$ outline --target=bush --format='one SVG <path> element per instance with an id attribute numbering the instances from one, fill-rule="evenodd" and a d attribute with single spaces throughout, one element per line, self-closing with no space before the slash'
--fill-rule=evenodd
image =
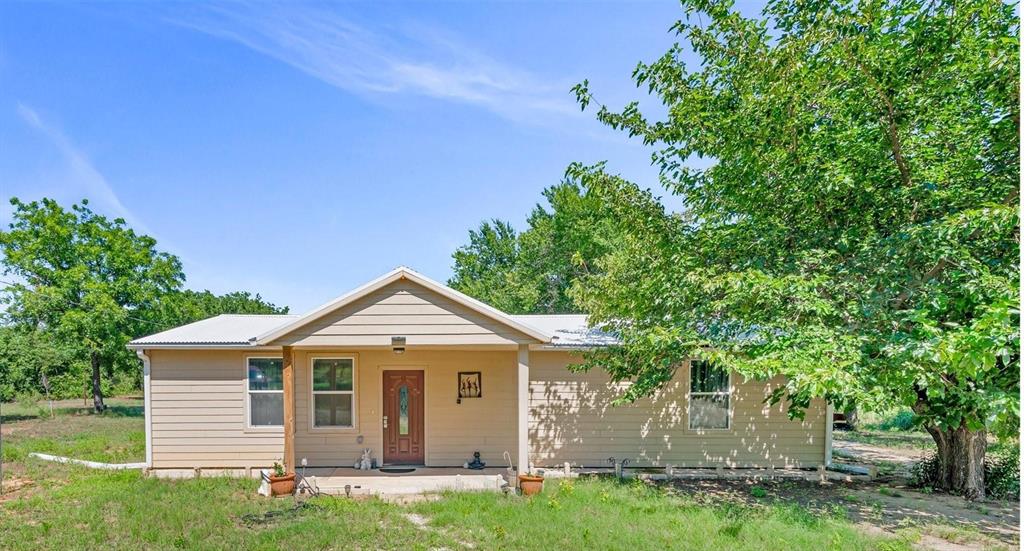
<path id="1" fill-rule="evenodd" d="M 986 494 L 989 498 L 998 499 L 1018 498 L 1020 494 L 1020 480 L 1019 445 L 1003 447 L 985 454 L 984 471 Z M 937 454 L 932 454 L 913 466 L 911 470 L 911 486 L 917 488 L 933 488 L 938 486 L 939 472 L 939 460 Z"/>
<path id="2" fill-rule="evenodd" d="M 908 431 L 914 428 L 915 415 L 910 409 L 904 409 L 899 411 L 894 415 L 883 420 L 878 426 L 878 430 L 889 431 Z"/>
<path id="3" fill-rule="evenodd" d="M 997 451 L 987 454 L 985 465 L 985 475 L 986 491 L 989 497 L 997 499 L 1017 499 L 1020 494 L 1020 478 L 1019 445 L 1006 446 Z"/>

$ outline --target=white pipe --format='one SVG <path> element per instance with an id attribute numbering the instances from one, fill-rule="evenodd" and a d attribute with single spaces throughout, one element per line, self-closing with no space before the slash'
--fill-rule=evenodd
<path id="1" fill-rule="evenodd" d="M 153 449 L 152 442 L 152 411 L 151 404 L 152 400 L 151 393 L 151 360 L 144 350 L 138 349 L 136 353 L 143 363 L 143 368 L 144 412 L 145 434 L 145 469 L 151 469 L 153 465 L 152 454 Z"/>
<path id="2" fill-rule="evenodd" d="M 54 462 L 75 464 L 97 469 L 114 470 L 142 469 L 146 467 L 146 463 L 132 463 L 116 464 L 97 462 L 70 458 L 39 453 L 31 452 L 29 455 L 36 458 Z"/>

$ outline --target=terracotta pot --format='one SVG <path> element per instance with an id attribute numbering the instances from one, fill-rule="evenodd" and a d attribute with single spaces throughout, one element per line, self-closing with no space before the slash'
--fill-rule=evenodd
<path id="1" fill-rule="evenodd" d="M 271 494 L 273 496 L 289 495 L 293 494 L 296 486 L 295 479 L 296 477 L 295 472 L 284 476 L 279 477 L 271 475 L 269 478 L 270 482 Z"/>
<path id="2" fill-rule="evenodd" d="M 534 475 L 524 474 L 518 476 L 519 483 L 522 494 L 528 496 L 540 494 L 543 488 L 543 477 Z"/>

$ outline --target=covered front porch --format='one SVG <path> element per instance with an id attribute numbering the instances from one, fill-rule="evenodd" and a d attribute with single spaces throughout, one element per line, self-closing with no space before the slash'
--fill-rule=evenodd
<path id="1" fill-rule="evenodd" d="M 359 349 L 282 347 L 284 427 L 282 460 L 287 470 L 300 470 L 302 466 L 351 469 L 367 455 L 372 467 L 399 465 L 453 468 L 472 462 L 476 452 L 488 467 L 525 469 L 528 464 L 528 389 L 530 352 L 526 344 L 513 350 L 450 346 L 444 349 L 405 349 L 400 355 L 391 349 Z"/>
<path id="2" fill-rule="evenodd" d="M 400 464 L 433 467 L 459 467 L 473 460 L 475 451 L 488 466 L 513 466 L 519 473 L 528 469 L 528 430 L 530 347 L 550 343 L 550 336 L 482 303 L 405 268 L 399 268 L 358 289 L 255 339 L 253 345 L 280 349 L 283 415 L 283 464 L 291 472 L 303 465 L 318 467 L 352 467 L 369 453 L 376 465 Z"/>

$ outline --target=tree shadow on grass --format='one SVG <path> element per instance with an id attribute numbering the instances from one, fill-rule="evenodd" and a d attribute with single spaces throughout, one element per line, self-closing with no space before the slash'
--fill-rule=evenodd
<path id="1" fill-rule="evenodd" d="M 54 413 L 57 415 L 94 415 L 106 417 L 144 417 L 144 406 L 136 406 L 110 405 L 103 412 L 97 413 L 90 407 L 55 408 Z"/>

